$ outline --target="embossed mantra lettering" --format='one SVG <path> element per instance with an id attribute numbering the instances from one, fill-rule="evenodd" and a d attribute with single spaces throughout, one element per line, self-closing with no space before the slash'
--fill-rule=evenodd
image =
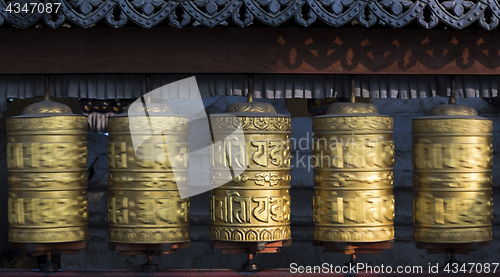
<path id="1" fill-rule="evenodd" d="M 345 168 L 384 167 L 392 167 L 394 162 L 394 143 L 391 141 L 373 141 L 366 139 L 358 139 L 354 142 L 337 142 L 333 141 L 327 142 L 325 138 L 316 138 L 314 142 L 313 159 L 316 167 L 329 168 Z"/>
<path id="2" fill-rule="evenodd" d="M 279 167 L 284 166 L 289 166 L 290 162 L 290 158 L 287 150 L 289 145 L 285 142 L 280 140 L 276 141 L 249 141 L 247 142 L 227 140 L 223 142 L 214 143 L 211 147 L 212 166 L 216 167 L 218 166 L 244 168 L 249 157 L 250 164 L 247 166 L 254 166 L 265 167 L 271 165 Z"/>
<path id="3" fill-rule="evenodd" d="M 176 180 L 186 180 L 188 176 L 183 174 L 188 166 L 188 148 L 189 123 L 188 118 L 173 116 L 135 116 L 130 114 L 126 116 L 114 116 L 109 118 L 110 133 L 108 147 L 109 177 L 110 194 L 108 200 L 109 240 L 118 243 L 146 243 L 150 244 L 165 243 L 173 243 L 189 241 L 189 199 L 180 199 Z M 141 136 L 141 145 L 134 149 L 134 136 Z M 169 109 L 165 106 L 147 106 L 152 109 Z M 174 174 L 174 166 L 182 171 Z M 160 129 L 161 133 L 151 132 Z"/>
<path id="4" fill-rule="evenodd" d="M 436 112 L 433 116 L 413 119 L 413 144 L 412 148 L 413 170 L 413 185 L 414 189 L 413 204 L 414 239 L 419 242 L 446 243 L 466 243 L 486 241 L 492 240 L 492 219 L 493 215 L 492 182 L 491 170 L 493 161 L 492 140 L 492 120 L 475 116 L 475 112 L 469 117 L 462 115 L 449 115 L 445 117 Z M 437 107 L 435 111 L 447 112 L 459 109 L 470 111 L 466 106 L 443 105 Z"/>
<path id="5" fill-rule="evenodd" d="M 271 241 L 286 240 L 291 238 L 290 225 L 290 207 L 291 203 L 289 194 L 290 174 L 290 141 L 291 119 L 280 115 L 272 116 L 260 116 L 258 111 L 254 111 L 251 115 L 234 117 L 229 121 L 226 116 L 213 116 L 212 133 L 214 138 L 221 137 L 211 148 L 211 184 L 218 187 L 211 191 L 210 206 L 210 238 L 216 240 L 250 242 L 248 241 Z M 232 136 L 235 122 L 240 123 L 244 133 L 244 139 L 237 139 Z M 243 169 L 244 173 L 225 176 L 227 167 L 231 169 Z M 249 103 L 239 103 L 245 108 Z"/>
<path id="6" fill-rule="evenodd" d="M 392 195 L 377 197 L 369 197 L 369 194 L 365 193 L 357 193 L 360 197 L 328 197 L 314 196 L 313 201 L 315 222 L 319 224 L 328 222 L 335 223 L 345 223 L 345 221 L 351 221 L 357 223 L 379 223 L 392 222 L 394 218 L 394 199 Z"/>
<path id="7" fill-rule="evenodd" d="M 492 216 L 492 199 L 480 198 L 436 198 L 429 194 L 424 195 L 414 199 L 415 211 L 415 223 L 420 224 L 448 224 L 473 225 L 483 223 L 490 223 Z"/>
<path id="8" fill-rule="evenodd" d="M 226 191 L 226 196 L 222 197 L 215 196 L 211 196 L 210 202 L 211 210 L 211 218 L 212 222 L 220 220 L 226 223 L 239 223 L 276 222 L 281 223 L 288 222 L 290 218 L 290 201 L 289 196 L 276 196 L 270 197 L 266 196 L 252 197 L 241 197 L 237 191 Z"/>
<path id="9" fill-rule="evenodd" d="M 133 147 L 125 142 L 110 142 L 108 145 L 108 158 L 109 166 L 113 168 L 127 168 L 129 162 L 131 162 L 138 166 L 145 168 L 151 168 L 168 169 L 172 168 L 172 162 L 176 163 L 177 166 L 187 167 L 188 161 L 188 148 L 180 145 L 177 145 L 171 149 L 177 151 L 169 156 L 168 157 L 165 144 L 143 143 L 137 150 L 137 154 L 134 154 Z M 137 157 L 147 157 L 147 159 L 141 159 Z"/>
<path id="10" fill-rule="evenodd" d="M 491 157 L 492 153 L 492 146 L 488 144 L 471 144 L 459 143 L 439 144 L 413 144 L 414 168 L 423 169 L 463 168 L 477 168 L 490 169 L 492 161 Z"/>
<path id="11" fill-rule="evenodd" d="M 7 160 L 9 169 L 36 168 L 42 167 L 49 168 L 59 167 L 66 168 L 72 168 L 76 164 L 80 167 L 86 167 L 87 163 L 86 150 L 86 142 L 79 142 L 77 143 L 8 143 L 7 152 Z"/>
<path id="12" fill-rule="evenodd" d="M 180 223 L 186 223 L 189 221 L 188 200 L 181 200 L 178 198 L 159 198 L 155 199 L 143 198 L 135 198 L 131 199 L 125 198 L 110 197 L 108 200 L 109 215 L 108 213 L 109 222 L 117 224 L 128 224 L 132 221 L 144 224 L 160 224 L 163 222 L 171 224 Z"/>
<path id="13" fill-rule="evenodd" d="M 44 199 L 34 198 L 30 199 L 16 198 L 8 198 L 9 214 L 8 219 L 10 225 L 31 225 L 36 224 L 53 225 L 79 223 L 87 219 L 88 215 L 88 202 L 86 197 L 80 197 L 76 198 L 64 198 L 56 199 L 52 198 Z"/>
<path id="14" fill-rule="evenodd" d="M 390 240 L 394 239 L 394 208 L 393 185 L 394 147 L 392 132 L 393 121 L 391 117 L 376 115 L 365 115 L 356 113 L 359 104 L 353 103 L 344 103 L 347 105 L 329 106 L 331 110 L 339 110 L 343 107 L 352 109 L 351 113 L 340 114 L 331 113 L 324 117 L 318 117 L 313 119 L 314 140 L 313 145 L 313 155 L 315 194 L 313 198 L 314 240 L 318 241 L 353 242 L 370 242 Z"/>

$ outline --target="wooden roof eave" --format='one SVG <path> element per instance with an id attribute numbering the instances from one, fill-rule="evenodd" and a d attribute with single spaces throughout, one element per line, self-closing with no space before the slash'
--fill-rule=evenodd
<path id="1" fill-rule="evenodd" d="M 13 6 L 14 2 L 0 0 L 0 23 L 9 24 L 22 29 L 41 24 L 55 29 L 69 23 L 85 28 L 89 28 L 102 21 L 115 28 L 121 27 L 129 23 L 146 28 L 151 28 L 165 21 L 171 26 L 179 28 L 189 25 L 202 25 L 210 28 L 231 23 L 244 28 L 259 20 L 267 26 L 277 27 L 288 21 L 295 20 L 298 25 L 306 27 L 321 21 L 333 27 L 339 27 L 353 22 L 365 27 L 371 27 L 377 24 L 385 25 L 395 28 L 401 28 L 415 21 L 424 28 L 429 29 L 436 26 L 441 22 L 453 29 L 463 29 L 476 22 L 484 29 L 491 30 L 497 27 L 500 17 L 500 6 L 497 0 L 464 1 L 416 0 L 392 1 L 362 0 L 358 1 L 344 0 L 202 0 L 193 1 L 179 0 L 159 1 L 106 0 L 92 1 L 69 1 L 57 0 L 47 1 L 43 4 L 37 0 L 29 1 L 15 1 L 23 5 L 28 2 L 29 13 L 25 13 Z M 47 2 L 58 11 L 50 16 L 46 16 Z M 491 11 L 491 18 L 485 14 L 487 10 Z M 30 3 L 42 5 L 35 8 Z M 18 9 L 22 13 L 15 13 Z"/>

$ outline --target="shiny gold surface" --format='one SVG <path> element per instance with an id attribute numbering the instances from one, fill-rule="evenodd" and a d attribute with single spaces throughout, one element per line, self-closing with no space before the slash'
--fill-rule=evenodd
<path id="1" fill-rule="evenodd" d="M 242 112 L 263 113 L 276 113 L 275 109 L 271 104 L 263 102 L 236 102 L 238 103 L 233 103 L 227 106 L 226 110 L 224 111 L 229 112 Z"/>
<path id="2" fill-rule="evenodd" d="M 492 121 L 486 118 L 478 117 L 476 112 L 470 107 L 464 108 L 459 105 L 442 105 L 434 109 L 433 116 L 413 119 L 413 144 L 412 148 L 414 197 L 413 203 L 414 239 L 419 242 L 440 243 L 461 243 L 480 242 L 492 240 L 492 220 L 493 212 L 492 189 Z"/>
<path id="3" fill-rule="evenodd" d="M 330 106 L 327 115 L 313 118 L 314 139 L 312 152 L 313 156 L 315 193 L 313 201 L 315 227 L 314 232 L 314 239 L 321 241 L 344 242 L 374 242 L 390 240 L 394 239 L 394 206 L 393 183 L 394 147 L 392 136 L 393 124 L 392 117 L 378 115 L 376 108 L 372 104 L 356 103 L 335 103 Z"/>
<path id="4" fill-rule="evenodd" d="M 186 168 L 186 174 L 183 178 L 187 178 L 189 122 L 187 118 L 171 115 L 157 115 L 163 113 L 167 114 L 171 113 L 171 109 L 162 105 L 152 105 L 148 103 L 149 111 L 154 110 L 155 116 L 146 117 L 139 113 L 138 116 L 115 116 L 109 118 L 109 141 L 108 148 L 109 180 L 108 217 L 110 225 L 109 236 L 110 241 L 122 243 L 172 243 L 189 241 L 189 212 L 190 204 L 189 199 L 180 199 L 172 167 Z M 134 150 L 130 131 L 129 120 L 134 129 L 140 132 L 144 131 L 144 136 L 150 136 L 150 126 L 157 130 L 165 130 L 160 134 L 154 134 L 137 149 L 137 155 Z M 173 145 L 176 153 L 167 153 L 167 144 Z"/>
<path id="5" fill-rule="evenodd" d="M 477 116 L 478 114 L 476 110 L 475 110 L 471 107 L 465 105 L 461 105 L 453 104 L 451 105 L 440 105 L 433 108 L 429 111 L 429 115 L 431 116 L 444 115 L 467 116 Z"/>
<path id="6" fill-rule="evenodd" d="M 246 170 L 239 176 L 235 176 L 232 181 L 211 191 L 210 206 L 210 238 L 217 240 L 246 242 L 286 240 L 291 238 L 290 225 L 290 151 L 291 119 L 287 116 L 276 114 L 273 107 L 257 111 L 249 112 L 244 103 L 238 103 L 227 109 L 233 112 L 245 111 L 249 113 L 232 117 L 223 115 L 211 115 L 211 126 L 215 141 L 223 140 L 223 145 L 213 146 L 211 150 L 211 166 L 212 186 L 224 184 L 223 178 L 224 170 L 228 165 L 233 169 L 246 167 Z M 224 138 L 233 132 L 240 122 L 245 138 L 245 142 Z M 256 106 L 260 106 L 259 102 L 251 102 Z M 271 117 L 268 113 L 274 113 Z"/>
<path id="7" fill-rule="evenodd" d="M 358 114 L 362 113 L 367 114 L 378 114 L 378 112 L 376 108 L 373 104 L 369 103 L 355 103 L 339 102 L 333 104 L 329 106 L 327 113 L 328 114 Z"/>
<path id="8" fill-rule="evenodd" d="M 9 241 L 21 243 L 50 243 L 78 241 L 88 239 L 88 204 L 86 192 L 87 186 L 87 144 L 86 140 L 87 126 L 86 116 L 80 115 L 71 115 L 71 110 L 65 105 L 48 101 L 42 101 L 26 107 L 22 116 L 7 118 L 7 160 L 9 172 L 9 194 L 8 207 L 9 231 Z"/>
<path id="9" fill-rule="evenodd" d="M 159 103 L 145 103 L 142 105 L 132 105 L 127 107 L 127 110 L 128 114 L 142 115 L 145 112 L 152 113 L 156 116 L 157 115 L 163 115 L 167 114 L 174 115 L 173 111 L 171 107 L 165 104 Z"/>
<path id="10" fill-rule="evenodd" d="M 61 103 L 53 102 L 54 101 L 44 100 L 46 101 L 41 101 L 28 106 L 24 109 L 23 110 L 22 115 L 27 115 L 32 117 L 36 114 L 71 114 L 72 112 L 70 108 L 68 106 Z"/>

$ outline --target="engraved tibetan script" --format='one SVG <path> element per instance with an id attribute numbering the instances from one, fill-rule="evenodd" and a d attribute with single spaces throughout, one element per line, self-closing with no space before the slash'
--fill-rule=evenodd
<path id="1" fill-rule="evenodd" d="M 388 196 L 372 197 L 360 194 L 358 197 L 326 197 L 316 196 L 314 197 L 315 219 L 317 223 L 322 223 L 320 218 L 326 218 L 327 222 L 344 224 L 346 220 L 358 223 L 367 223 L 374 222 L 383 223 L 388 221 L 392 222 L 394 217 L 394 203 L 393 196 Z"/>
<path id="2" fill-rule="evenodd" d="M 470 224 L 487 223 L 491 222 L 492 212 L 492 200 L 485 198 L 435 198 L 427 194 L 422 197 L 418 197 L 414 200 L 415 212 L 415 222 L 421 224 Z"/>
<path id="3" fill-rule="evenodd" d="M 474 168 L 491 169 L 491 158 L 492 152 L 490 144 L 452 144 L 414 144 L 413 149 L 413 159 L 415 168 L 422 169 L 432 169 L 455 168 Z"/>
<path id="4" fill-rule="evenodd" d="M 74 143 L 60 143 L 8 143 L 7 150 L 7 156 L 8 166 L 10 169 L 35 168 L 41 168 L 45 167 L 52 168 L 56 167 L 71 168 L 75 162 L 80 166 L 86 166 L 86 148 L 80 146 Z"/>
<path id="5" fill-rule="evenodd" d="M 42 199 L 34 198 L 8 198 L 8 206 L 9 210 L 8 215 L 9 224 L 28 225 L 35 224 L 52 224 L 56 225 L 63 224 L 69 224 L 87 219 L 87 200 L 79 198 Z"/>
<path id="6" fill-rule="evenodd" d="M 246 148 L 247 146 L 245 141 L 238 140 L 236 136 L 228 136 L 222 141 L 218 141 L 212 144 L 210 149 L 211 153 L 211 165 L 216 166 L 220 165 L 224 167 L 228 166 L 232 168 L 247 168 L 247 152 Z"/>
<path id="7" fill-rule="evenodd" d="M 284 141 L 251 141 L 248 146 L 251 149 L 256 151 L 252 151 L 251 158 L 254 164 L 265 167 L 267 167 L 269 163 L 275 166 L 283 166 L 283 161 L 288 157 L 285 157 L 285 150 L 286 146 Z"/>
<path id="8" fill-rule="evenodd" d="M 108 218 L 111 223 L 120 224 L 127 224 L 132 221 L 136 221 L 143 224 L 158 224 L 162 222 L 171 223 L 171 224 L 188 222 L 189 214 L 188 210 L 189 206 L 188 200 L 183 200 L 171 198 L 160 198 L 156 199 L 146 198 L 124 198 L 110 197 L 108 200 L 108 206 L 109 210 L 108 214 Z"/>

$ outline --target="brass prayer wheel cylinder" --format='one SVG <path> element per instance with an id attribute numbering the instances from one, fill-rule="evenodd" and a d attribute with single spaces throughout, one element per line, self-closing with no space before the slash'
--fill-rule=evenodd
<path id="1" fill-rule="evenodd" d="M 7 160 L 9 172 L 8 182 L 9 186 L 8 212 L 9 228 L 9 241 L 19 243 L 52 243 L 82 241 L 89 238 L 88 223 L 87 176 L 87 116 L 72 113 L 70 108 L 63 104 L 45 100 L 28 106 L 23 110 L 22 115 L 7 118 Z"/>
<path id="2" fill-rule="evenodd" d="M 414 238 L 417 242 L 436 243 L 461 243 L 482 242 L 492 240 L 492 219 L 493 215 L 492 184 L 492 128 L 492 120 L 479 116 L 473 108 L 463 105 L 441 105 L 431 109 L 429 116 L 413 119 L 413 141 L 412 150 L 414 198 L 413 203 Z"/>
<path id="3" fill-rule="evenodd" d="M 312 150 L 313 155 L 315 194 L 313 198 L 314 220 L 315 224 L 314 239 L 318 241 L 350 243 L 355 242 L 375 242 L 386 241 L 394 239 L 394 223 L 393 169 L 394 163 L 393 123 L 392 117 L 378 114 L 376 107 L 368 103 L 335 103 L 329 106 L 327 114 L 313 118 L 313 130 L 314 134 Z"/>
<path id="4" fill-rule="evenodd" d="M 188 152 L 189 118 L 175 115 L 167 105 L 155 103 L 147 103 L 148 117 L 144 110 L 130 110 L 125 113 L 109 118 L 108 164 L 109 168 L 108 183 L 109 188 L 108 209 L 109 231 L 109 240 L 118 243 L 177 243 L 189 241 L 189 215 L 190 203 L 188 198 L 181 199 L 177 187 L 176 178 L 187 178 L 188 160 Z M 145 141 L 135 150 L 132 140 L 137 138 Z M 173 166 L 175 166 L 177 176 L 174 176 Z M 180 171 L 185 172 L 179 177 Z M 153 132 L 157 130 L 162 132 Z"/>
<path id="5" fill-rule="evenodd" d="M 210 116 L 212 132 L 214 141 L 223 141 L 222 145 L 216 146 L 212 144 L 211 155 L 211 186 L 220 186 L 211 191 L 210 204 L 210 238 L 216 240 L 242 242 L 277 241 L 291 239 L 290 224 L 290 151 L 291 117 L 277 113 L 271 104 L 260 102 L 240 102 L 229 105 L 225 110 L 233 115 L 223 114 Z M 227 166 L 245 170 L 241 175 L 233 176 L 232 181 L 226 183 L 219 178 L 227 172 Z M 239 123 L 243 131 L 245 141 L 232 140 L 230 134 Z"/>

